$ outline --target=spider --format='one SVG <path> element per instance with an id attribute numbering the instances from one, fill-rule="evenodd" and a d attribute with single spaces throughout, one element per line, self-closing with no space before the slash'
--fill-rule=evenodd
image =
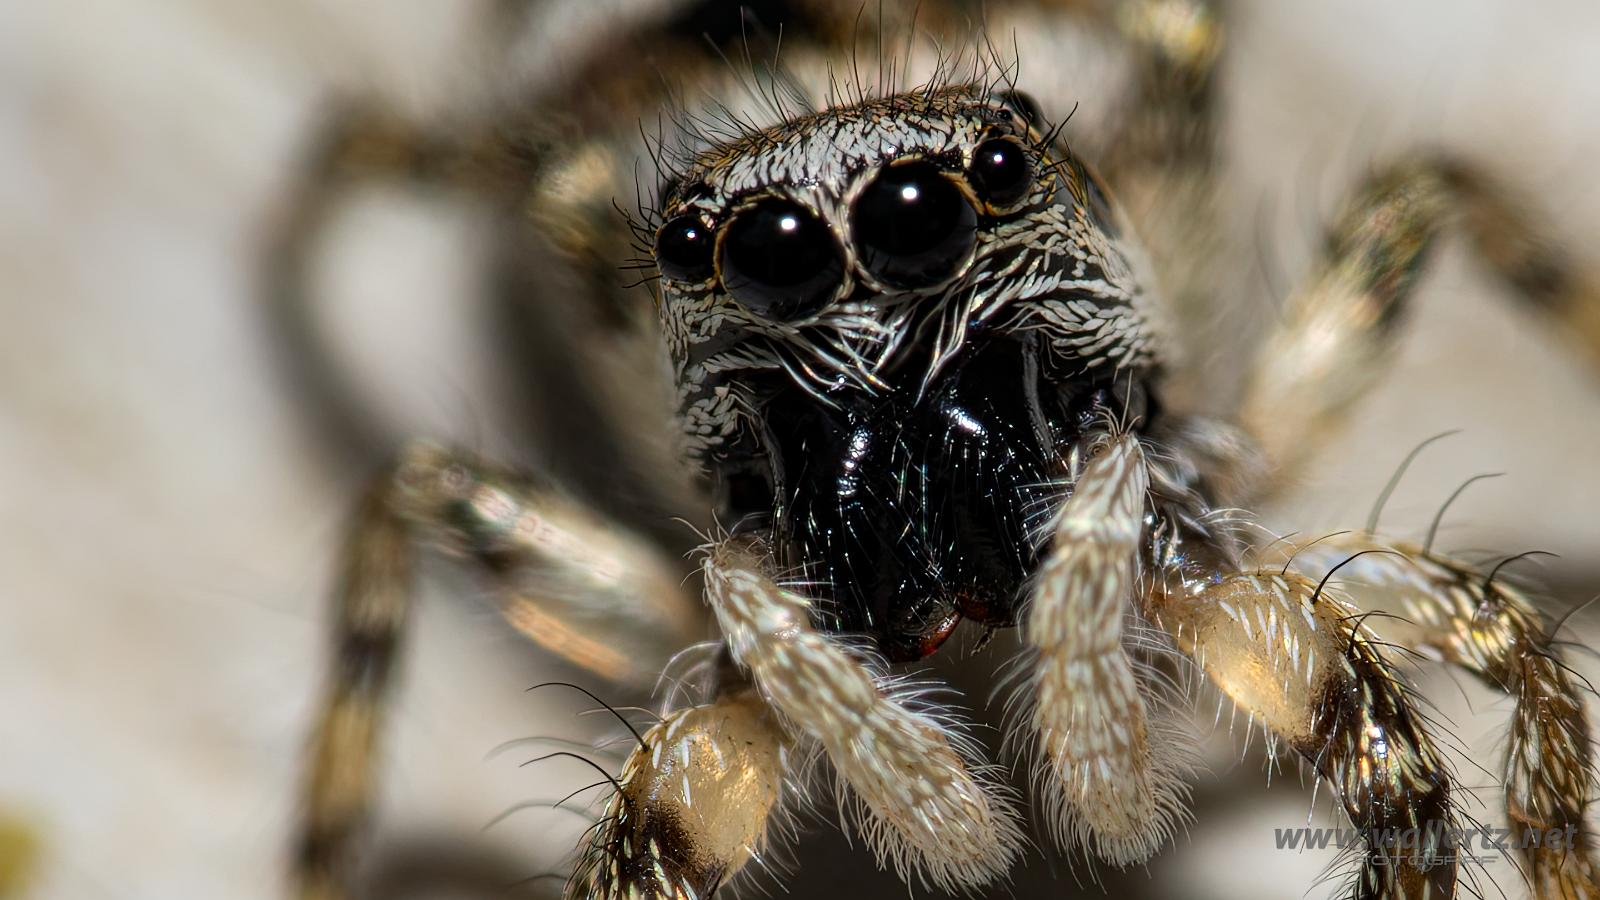
<path id="1" fill-rule="evenodd" d="M 1440 233 L 1458 226 L 1490 269 L 1589 347 L 1600 346 L 1595 285 L 1493 180 L 1456 159 L 1422 154 L 1377 169 L 1330 225 L 1322 261 L 1294 292 L 1237 385 L 1217 380 L 1202 344 L 1228 268 L 1215 199 L 1214 74 L 1224 43 L 1223 19 L 1203 0 L 987 5 L 981 29 L 959 1 L 857 8 L 825 1 L 741 5 L 703 0 L 622 20 L 636 54 L 591 56 L 487 128 L 423 135 L 366 110 L 349 111 L 329 136 L 271 258 L 275 305 L 330 416 L 356 443 L 394 447 L 349 401 L 306 316 L 305 260 L 343 185 L 376 175 L 467 187 L 500 210 L 511 258 L 498 286 L 532 299 L 538 402 L 573 426 L 567 465 L 612 474 L 616 490 L 591 498 L 428 442 L 407 442 L 359 509 L 338 594 L 335 666 L 314 741 L 295 867 L 303 897 L 348 896 L 396 642 L 405 623 L 414 547 L 442 548 L 483 572 L 507 621 L 541 645 L 616 685 L 645 685 L 698 645 L 697 687 L 634 742 L 565 885 L 568 898 L 710 897 L 766 855 L 814 764 L 833 771 L 838 803 L 881 865 L 938 890 L 976 892 L 1001 880 L 1025 850 L 1020 804 L 956 714 L 896 668 L 931 656 L 963 622 L 1022 633 L 1011 739 L 1031 756 L 1052 843 L 1124 867 L 1150 858 L 1185 821 L 1191 763 L 1181 719 L 1189 672 L 1200 673 L 1330 788 L 1363 840 L 1351 896 L 1443 899 L 1472 891 L 1452 775 L 1402 667 L 1408 654 L 1463 667 L 1515 702 L 1503 767 L 1505 805 L 1534 897 L 1600 897 L 1593 836 L 1584 817 L 1595 780 L 1583 694 L 1535 604 L 1488 569 L 1367 527 L 1299 541 L 1262 533 L 1250 519 L 1378 378 Z M 1066 46 L 1065 30 L 1101 41 L 1122 80 L 1097 100 L 1065 84 L 1025 84 L 986 35 L 1017 35 L 1012 51 Z M 662 525 L 672 509 L 706 524 L 691 573 L 674 558 L 683 530 Z M 615 277 L 631 251 L 639 282 Z"/>

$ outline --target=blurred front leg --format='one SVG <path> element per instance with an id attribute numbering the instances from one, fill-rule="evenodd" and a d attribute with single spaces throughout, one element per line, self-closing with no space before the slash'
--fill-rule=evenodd
<path id="1" fill-rule="evenodd" d="M 504 619 L 530 640 L 611 682 L 647 688 L 674 653 L 702 635 L 702 620 L 671 565 L 643 541 L 613 527 L 556 492 L 498 474 L 473 461 L 431 445 L 417 444 L 369 491 L 352 528 L 337 596 L 331 672 L 313 737 L 302 817 L 293 862 L 295 884 L 305 900 L 337 900 L 351 895 L 359 839 L 367 823 L 374 791 L 374 764 L 397 651 L 411 608 L 413 560 L 419 545 L 440 548 L 466 559 L 485 575 Z"/>
<path id="2" fill-rule="evenodd" d="M 1350 406 L 1381 380 L 1438 237 L 1448 225 L 1460 225 L 1470 239 L 1473 252 L 1529 306 L 1541 312 L 1570 342 L 1600 361 L 1600 275 L 1565 253 L 1544 232 L 1537 218 L 1520 208 L 1510 193 L 1459 161 L 1421 157 L 1390 166 L 1369 178 L 1329 229 L 1324 255 L 1307 282 L 1287 300 L 1282 321 L 1269 337 L 1249 375 L 1238 421 L 1258 443 L 1275 476 L 1263 485 L 1263 494 L 1288 481 L 1341 421 Z"/>

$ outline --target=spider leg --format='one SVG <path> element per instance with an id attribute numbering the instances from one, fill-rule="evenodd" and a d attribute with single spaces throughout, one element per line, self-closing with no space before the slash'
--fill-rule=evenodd
<path id="1" fill-rule="evenodd" d="M 623 900 L 629 898 L 676 900 L 707 898 L 751 860 L 762 857 L 772 814 L 782 797 L 791 746 L 785 730 L 755 691 L 747 686 L 724 693 L 712 703 L 676 710 L 646 732 L 627 760 L 599 823 L 585 842 L 563 895 L 570 900 Z"/>
<path id="2" fill-rule="evenodd" d="M 337 622 L 333 648 L 335 667 L 321 703 L 322 711 L 311 742 L 310 761 L 293 865 L 293 879 L 303 900 L 339 900 L 349 895 L 356 839 L 370 808 L 375 788 L 371 764 L 401 628 L 409 610 L 411 571 L 406 528 L 391 508 L 391 485 L 379 484 L 363 502 L 345 554 L 345 566 L 338 594 Z"/>
<path id="3" fill-rule="evenodd" d="M 1342 563 L 1340 577 L 1360 589 L 1353 596 L 1358 609 L 1384 616 L 1373 620 L 1385 640 L 1468 670 L 1516 701 L 1504 764 L 1505 801 L 1514 844 L 1523 852 L 1536 898 L 1600 897 L 1600 866 L 1596 860 L 1596 839 L 1586 822 L 1586 811 L 1595 791 L 1596 777 L 1581 678 L 1567 669 L 1544 618 L 1522 592 L 1472 566 L 1409 543 L 1362 533 L 1333 535 L 1295 556 L 1294 567 L 1311 571 Z M 1559 833 L 1557 841 L 1540 840 Z"/>
<path id="4" fill-rule="evenodd" d="M 318 301 L 311 290 L 310 271 L 322 237 L 355 188 L 386 182 L 424 189 L 490 194 L 508 189 L 517 179 L 520 165 L 508 145 L 453 136 L 446 132 L 423 129 L 367 103 L 354 103 L 330 111 L 313 144 L 304 155 L 286 201 L 271 225 L 261 267 L 265 323 L 273 331 L 273 346 L 282 356 L 278 369 L 313 420 L 318 433 L 339 456 L 352 457 L 364 465 L 395 451 L 400 438 L 380 421 L 318 323 Z"/>
<path id="5" fill-rule="evenodd" d="M 372 760 L 375 754 L 395 657 L 410 609 L 412 559 L 419 541 L 468 559 L 489 577 L 492 592 L 506 621 L 532 641 L 609 681 L 648 686 L 675 651 L 704 635 L 702 621 L 692 597 L 682 589 L 671 564 L 642 539 L 620 532 L 554 492 L 514 480 L 432 445 L 409 446 L 392 472 L 378 481 L 364 500 L 351 532 L 337 598 L 332 671 L 312 741 L 303 817 L 293 866 L 303 898 L 343 898 L 350 882 L 359 832 L 367 817 L 374 788 Z"/>
<path id="6" fill-rule="evenodd" d="M 1367 846 L 1354 894 L 1357 898 L 1452 898 L 1457 886 L 1458 853 L 1449 774 L 1404 683 L 1381 651 L 1381 644 L 1360 620 L 1358 609 L 1341 596 L 1298 574 L 1265 569 L 1234 574 L 1171 591 L 1155 591 L 1149 598 L 1149 614 L 1233 701 L 1309 762 L 1320 778 L 1330 782 Z"/>
<path id="7" fill-rule="evenodd" d="M 1492 272 L 1516 294 L 1517 298 L 1533 307 L 1572 348 L 1589 357 L 1589 362 L 1600 367 L 1600 272 L 1566 252 L 1538 222 L 1538 213 L 1519 201 L 1512 191 L 1483 172 L 1456 160 L 1442 163 L 1460 205 L 1463 229 Z"/>
<path id="8" fill-rule="evenodd" d="M 1152 734 L 1141 677 L 1124 645 L 1123 618 L 1134 596 L 1149 480 L 1144 455 L 1137 439 L 1125 434 L 1102 443 L 1075 482 L 1074 492 L 1052 522 L 1053 543 L 1037 575 L 1025 628 L 1026 641 L 1037 651 L 1033 721 L 1049 771 L 1044 783 L 1053 808 L 1054 837 L 1063 848 L 1092 841 L 1099 857 L 1123 865 L 1148 858 L 1169 835 L 1186 799 L 1178 761 L 1160 758 L 1164 748 L 1176 745 Z"/>
<path id="9" fill-rule="evenodd" d="M 731 539 L 713 547 L 704 561 L 707 596 L 735 661 L 748 671 L 767 703 L 796 728 L 819 744 L 853 796 L 840 807 L 854 806 L 860 830 L 881 861 L 891 863 L 903 878 L 918 870 L 940 889 L 971 888 L 988 882 L 1010 868 L 1022 841 L 1010 801 L 988 778 L 989 773 L 970 764 L 977 754 L 950 723 L 892 696 L 872 669 L 836 638 L 817 630 L 811 623 L 811 601 L 774 583 L 754 545 Z"/>
<path id="10" fill-rule="evenodd" d="M 494 121 L 413 123 L 365 102 L 348 103 L 330 112 L 269 235 L 262 262 L 263 312 L 280 358 L 278 368 L 335 458 L 352 464 L 365 476 L 375 460 L 388 459 L 412 432 L 408 423 L 386 421 L 327 328 L 326 297 L 319 296 L 312 276 L 324 240 L 351 199 L 364 189 L 387 185 L 460 206 L 489 221 L 484 300 L 464 304 L 462 316 L 479 316 L 493 376 L 491 400 L 506 400 L 505 424 L 546 470 L 614 518 L 647 530 L 667 547 L 682 543 L 683 529 L 657 527 L 675 513 L 704 507 L 676 456 L 670 412 L 674 395 L 660 358 L 654 310 L 619 268 L 631 254 L 629 228 L 617 204 L 627 205 L 636 174 L 627 163 L 632 148 L 608 134 L 552 111 L 544 100 L 519 107 Z"/>
<path id="11" fill-rule="evenodd" d="M 1111 124 L 1101 169 L 1140 228 L 1141 238 L 1159 260 L 1177 260 L 1176 254 L 1193 241 L 1177 231 L 1179 213 L 1170 205 L 1175 200 L 1214 216 L 1216 149 L 1216 69 L 1224 46 L 1225 31 L 1217 2 L 1210 0 L 1131 0 L 1098 10 L 1101 18 L 1129 48 L 1134 66 L 1128 95 L 1120 105 L 1127 111 Z"/>
<path id="12" fill-rule="evenodd" d="M 1239 422 L 1256 438 L 1278 481 L 1292 474 L 1341 417 L 1346 408 L 1377 381 L 1396 340 L 1418 278 L 1442 229 L 1453 222 L 1463 224 L 1476 252 L 1531 305 L 1543 311 L 1583 347 L 1600 355 L 1600 279 L 1581 269 L 1541 236 L 1530 216 L 1517 212 L 1513 200 L 1471 169 L 1447 160 L 1427 159 L 1402 163 L 1381 171 L 1367 182 L 1331 227 L 1325 256 L 1308 282 L 1288 300 L 1281 323 L 1269 337 L 1249 377 L 1240 410 Z"/>
<path id="13" fill-rule="evenodd" d="M 1092 157 L 1147 253 L 1171 333 L 1204 336 L 1190 344 L 1221 344 L 1227 334 L 1237 330 L 1214 300 L 1227 294 L 1238 275 L 1225 261 L 1239 259 L 1218 181 L 1217 116 L 1217 69 L 1224 48 L 1226 31 L 1219 3 L 1209 0 L 1135 0 L 1116 4 L 1103 12 L 1133 56 L 1131 83 L 1103 142 L 1104 149 Z M 1225 363 L 1199 353 L 1168 360 L 1173 372 L 1168 391 L 1173 401 L 1198 410 L 1206 407 L 1206 398 L 1181 396 L 1191 383 L 1223 384 L 1228 375 Z"/>

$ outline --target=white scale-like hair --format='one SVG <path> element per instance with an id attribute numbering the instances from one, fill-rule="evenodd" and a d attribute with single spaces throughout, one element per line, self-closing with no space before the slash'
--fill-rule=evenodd
<path id="1" fill-rule="evenodd" d="M 977 764 L 978 754 L 947 719 L 920 711 L 886 691 L 882 681 L 837 639 L 813 628 L 809 600 L 780 587 L 764 573 L 764 560 L 736 542 L 715 546 L 704 562 L 708 597 L 734 658 L 751 672 L 765 700 L 800 732 L 820 744 L 841 782 L 841 809 L 854 811 L 856 826 L 868 845 L 905 879 L 915 873 L 943 890 L 971 889 L 991 881 L 1009 869 L 1023 844 L 1011 796 L 994 779 L 993 769 Z"/>

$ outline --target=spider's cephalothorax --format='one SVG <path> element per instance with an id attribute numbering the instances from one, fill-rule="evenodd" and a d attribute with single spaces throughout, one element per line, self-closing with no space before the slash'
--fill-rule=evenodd
<path id="1" fill-rule="evenodd" d="M 818 611 L 830 629 L 870 633 L 892 659 L 915 659 L 932 652 L 963 617 L 994 625 L 1014 625 L 1022 586 L 1037 562 L 1039 522 L 1070 487 L 1069 463 L 1086 434 L 1131 415 L 1155 360 L 1145 304 L 1100 185 L 1083 165 L 1034 127 L 1025 101 L 972 86 L 905 94 L 828 110 L 705 154 L 669 188 L 654 252 L 662 273 L 660 308 L 676 368 L 689 447 L 717 486 L 723 515 L 736 531 L 769 537 L 778 557 L 818 590 L 826 604 Z"/>

